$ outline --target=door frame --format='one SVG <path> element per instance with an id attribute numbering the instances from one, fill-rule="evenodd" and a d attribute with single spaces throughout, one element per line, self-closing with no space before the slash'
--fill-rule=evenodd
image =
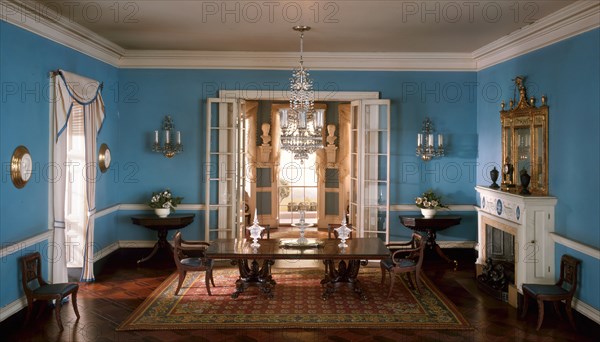
<path id="1" fill-rule="evenodd" d="M 273 89 L 263 90 L 241 90 L 219 90 L 218 98 L 234 100 L 261 101 L 289 101 L 289 90 L 277 90 Z M 319 91 L 315 90 L 314 95 L 314 101 L 327 102 L 350 102 L 358 100 L 380 100 L 380 92 L 354 91 Z M 340 193 L 340 194 L 340 201 L 350 200 L 342 197 L 346 196 Z"/>

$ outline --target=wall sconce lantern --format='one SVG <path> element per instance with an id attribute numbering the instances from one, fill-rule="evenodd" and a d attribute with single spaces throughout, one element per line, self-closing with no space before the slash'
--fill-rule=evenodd
<path id="1" fill-rule="evenodd" d="M 440 157 L 445 155 L 443 140 L 443 135 L 439 133 L 437 137 L 438 139 L 437 149 L 435 148 L 434 133 L 435 131 L 433 127 L 433 124 L 429 118 L 425 118 L 427 119 L 423 122 L 422 133 L 418 133 L 417 137 L 417 141 L 416 156 L 420 156 L 422 160 L 426 162 L 430 160 L 435 157 Z"/>
<path id="2" fill-rule="evenodd" d="M 181 135 L 180 131 L 174 131 L 174 125 L 173 121 L 168 114 L 163 120 L 162 129 L 164 133 L 164 144 L 162 145 L 160 144 L 159 135 L 159 131 L 157 130 L 154 131 L 154 141 L 152 145 L 152 151 L 155 152 L 163 153 L 164 156 L 171 159 L 174 155 L 183 151 L 183 146 L 181 143 Z"/>

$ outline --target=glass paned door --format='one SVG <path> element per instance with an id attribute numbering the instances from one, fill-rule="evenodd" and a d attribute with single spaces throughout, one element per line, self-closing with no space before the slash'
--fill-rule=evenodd
<path id="1" fill-rule="evenodd" d="M 385 241 L 389 241 L 389 156 L 390 100 L 359 100 L 351 102 L 351 183 L 350 210 L 351 222 L 357 231 L 359 236 L 368 237 L 378 237 Z"/>
<path id="2" fill-rule="evenodd" d="M 206 138 L 205 193 L 205 240 L 212 240 L 218 238 L 233 238 L 237 236 L 237 229 L 244 216 L 243 199 L 243 181 L 245 177 L 243 138 L 244 134 L 244 119 L 242 101 L 235 99 L 224 99 L 212 98 L 207 100 Z"/>

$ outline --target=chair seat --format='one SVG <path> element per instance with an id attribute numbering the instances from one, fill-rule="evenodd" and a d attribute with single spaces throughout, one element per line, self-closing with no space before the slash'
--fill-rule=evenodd
<path id="1" fill-rule="evenodd" d="M 180 260 L 180 263 L 185 266 L 194 267 L 198 267 L 205 266 L 210 267 L 214 264 L 212 259 L 192 258 L 185 258 Z"/>
<path id="2" fill-rule="evenodd" d="M 416 265 L 415 261 L 411 259 L 400 259 L 395 261 L 397 262 L 399 267 L 412 267 Z M 381 263 L 387 270 L 391 270 L 392 268 L 396 266 L 392 260 L 393 259 L 386 259 L 381 261 Z"/>
<path id="3" fill-rule="evenodd" d="M 32 291 L 34 295 L 40 295 L 44 296 L 47 295 L 54 295 L 59 294 L 63 297 L 72 292 L 79 286 L 75 283 L 59 283 L 57 284 L 49 284 L 38 288 Z"/>
<path id="4" fill-rule="evenodd" d="M 531 294 L 536 295 L 565 295 L 569 293 L 569 292 L 561 287 L 554 285 L 532 284 L 523 284 L 522 286 L 523 290 L 528 290 Z"/>

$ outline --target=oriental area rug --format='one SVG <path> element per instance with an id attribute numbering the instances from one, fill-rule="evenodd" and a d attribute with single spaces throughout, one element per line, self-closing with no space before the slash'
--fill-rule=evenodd
<path id="1" fill-rule="evenodd" d="M 189 272 L 178 296 L 174 295 L 177 284 L 177 273 L 170 276 L 118 327 L 117 331 L 142 330 L 257 328 L 263 329 L 300 328 L 356 328 L 431 329 L 461 330 L 473 329 L 456 308 L 426 277 L 422 278 L 421 294 L 411 289 L 403 277 L 396 279 L 393 294 L 388 299 L 389 279 L 381 286 L 381 272 L 379 268 L 361 268 L 358 278 L 369 300 L 362 300 L 348 287 L 341 285 L 327 301 L 320 298 L 324 288 L 320 284 L 324 270 L 312 269 L 273 269 L 273 278 L 277 283 L 273 289 L 274 297 L 268 300 L 257 287 L 250 287 L 236 299 L 231 298 L 238 275 L 237 269 L 224 269 L 214 269 L 213 274 L 216 286 L 211 288 L 212 296 L 208 296 L 204 283 L 204 273 Z"/>

